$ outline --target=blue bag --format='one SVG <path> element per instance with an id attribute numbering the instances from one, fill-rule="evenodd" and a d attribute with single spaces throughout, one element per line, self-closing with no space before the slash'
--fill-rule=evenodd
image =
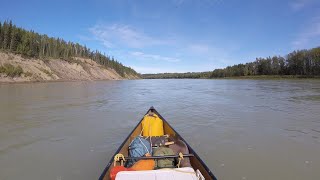
<path id="1" fill-rule="evenodd" d="M 151 150 L 151 146 L 149 142 L 150 141 L 148 141 L 142 137 L 141 136 L 137 136 L 131 143 L 129 146 L 129 156 L 132 157 L 141 157 L 148 153 L 152 154 Z M 131 159 L 133 160 L 128 160 L 126 164 L 126 167 L 131 167 L 134 163 L 138 161 L 137 159 Z"/>

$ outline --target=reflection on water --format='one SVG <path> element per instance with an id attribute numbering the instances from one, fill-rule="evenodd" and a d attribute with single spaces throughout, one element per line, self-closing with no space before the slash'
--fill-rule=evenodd
<path id="1" fill-rule="evenodd" d="M 66 82 L 29 84 L 0 84 L 0 180 L 23 179 L 97 179 L 110 157 L 149 107 L 153 105 L 189 143 L 215 173 L 219 179 L 252 179 L 256 180 L 281 179 L 320 179 L 320 158 L 319 154 L 320 144 L 320 81 L 294 80 L 287 81 L 249 80 L 137 80 L 133 81 Z"/>

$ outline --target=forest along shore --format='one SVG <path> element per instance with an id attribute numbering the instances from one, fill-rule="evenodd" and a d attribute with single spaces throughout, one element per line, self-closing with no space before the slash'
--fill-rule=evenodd
<path id="1" fill-rule="evenodd" d="M 140 78 L 140 74 L 133 69 L 122 64 L 112 57 L 106 55 L 96 50 L 92 50 L 80 44 L 66 41 L 60 38 L 49 37 L 45 34 L 41 34 L 15 26 L 12 22 L 5 21 L 4 23 L 0 23 L 0 82 L 18 82 L 41 81 L 58 81 L 81 80 L 104 80 L 135 79 Z"/>
<path id="2" fill-rule="evenodd" d="M 212 71 L 202 72 L 172 73 L 146 74 L 142 74 L 142 78 L 147 79 L 211 79 L 221 78 L 234 79 L 276 79 L 283 78 L 287 79 L 296 78 L 320 78 L 320 47 L 309 49 L 297 50 L 290 53 L 283 57 L 281 56 L 277 56 L 262 58 L 258 58 L 254 61 L 243 64 L 239 64 L 220 69 L 216 69 Z"/>
<path id="3" fill-rule="evenodd" d="M 124 77 L 117 73 L 114 69 L 105 67 L 88 58 L 72 58 L 72 60 L 53 59 L 47 60 L 43 60 L 31 58 L 22 57 L 21 55 L 17 55 L 10 53 L 6 53 L 0 52 L 0 83 L 26 82 L 59 81 L 89 80 L 111 80 L 132 79 L 136 79 L 140 78 L 136 75 L 130 74 L 125 74 Z"/>

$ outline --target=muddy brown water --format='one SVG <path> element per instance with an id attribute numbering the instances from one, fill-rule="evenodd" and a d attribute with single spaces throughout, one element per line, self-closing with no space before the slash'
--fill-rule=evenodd
<path id="1" fill-rule="evenodd" d="M 136 80 L 126 81 L 68 82 L 13 84 L 0 84 L 0 180 L 7 180 L 25 179 L 30 180 L 80 180 L 97 179 L 114 152 L 149 107 L 153 105 L 167 120 L 188 142 L 196 151 L 218 178 L 222 180 L 269 180 L 273 179 L 286 180 L 320 180 L 320 80 L 314 80 Z"/>

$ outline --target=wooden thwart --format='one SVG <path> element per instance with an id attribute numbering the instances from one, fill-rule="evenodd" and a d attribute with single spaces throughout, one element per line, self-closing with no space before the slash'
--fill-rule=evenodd
<path id="1" fill-rule="evenodd" d="M 173 158 L 178 158 L 181 156 L 177 155 L 167 155 L 165 156 L 152 156 L 136 157 L 125 157 L 126 160 L 139 159 L 158 159 Z M 183 157 L 192 157 L 195 155 L 191 154 L 184 154 Z M 119 159 L 122 160 L 122 158 Z"/>

